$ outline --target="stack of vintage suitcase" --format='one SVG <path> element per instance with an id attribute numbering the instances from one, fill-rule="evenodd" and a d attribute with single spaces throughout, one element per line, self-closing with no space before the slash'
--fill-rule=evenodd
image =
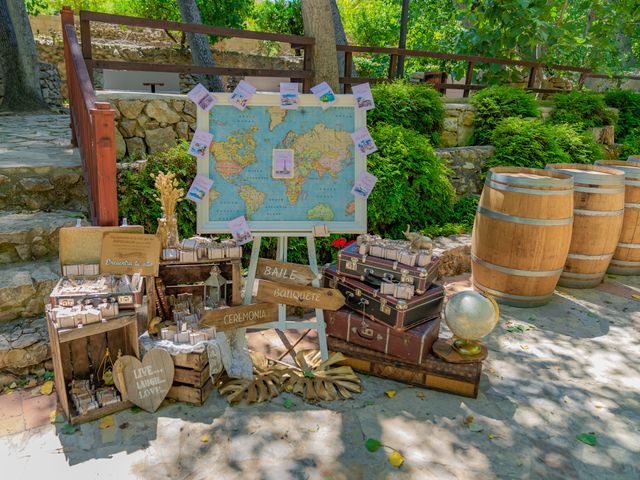
<path id="1" fill-rule="evenodd" d="M 375 375 L 417 385 L 476 398 L 482 363 L 462 364 L 449 364 L 431 354 L 431 347 L 438 338 L 444 297 L 444 288 L 436 283 L 439 258 L 431 258 L 430 252 L 415 252 L 408 256 L 408 242 L 372 238 L 368 242 L 366 237 L 340 251 L 336 265 L 325 267 L 323 271 L 324 286 L 340 290 L 346 298 L 346 306 L 335 312 L 325 311 L 329 349 L 343 353 L 347 358 L 346 363 L 356 370 Z"/>

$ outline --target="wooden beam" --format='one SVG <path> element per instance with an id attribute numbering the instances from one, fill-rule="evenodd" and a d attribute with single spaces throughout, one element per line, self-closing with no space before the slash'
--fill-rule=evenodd
<path id="1" fill-rule="evenodd" d="M 473 75 L 474 63 L 472 62 L 468 62 L 467 70 L 465 80 L 465 85 L 469 87 L 472 83 Z M 465 89 L 463 93 L 463 98 L 468 98 L 470 90 L 469 89 Z"/>

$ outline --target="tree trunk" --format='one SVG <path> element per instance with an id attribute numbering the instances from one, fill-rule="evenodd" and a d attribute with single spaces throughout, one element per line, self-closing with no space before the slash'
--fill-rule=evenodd
<path id="1" fill-rule="evenodd" d="M 409 12 L 410 0 L 403 0 L 402 5 L 401 16 L 400 29 L 399 48 L 402 49 L 406 48 L 406 41 L 408 25 L 408 16 Z M 404 75 L 404 63 L 405 59 L 404 55 L 398 56 L 397 74 L 397 78 L 403 79 Z"/>
<path id="2" fill-rule="evenodd" d="M 0 0 L 0 69 L 4 79 L 4 97 L 0 109 L 14 111 L 40 111 L 48 109 L 42 95 L 38 59 L 32 32 L 29 22 L 24 2 L 20 0 Z"/>
<path id="3" fill-rule="evenodd" d="M 336 1 L 337 0 L 331 0 L 331 10 L 336 39 L 336 45 L 346 45 L 348 44 L 344 28 Z M 345 52 L 337 52 L 337 56 L 339 76 L 344 78 L 345 70 Z M 354 62 L 352 60 L 351 71 L 351 76 L 356 77 L 357 75 Z"/>
<path id="4" fill-rule="evenodd" d="M 186 35 L 191 52 L 192 60 L 193 64 L 199 66 L 215 66 L 215 63 L 207 35 L 188 32 Z M 200 12 L 194 0 L 177 0 L 180 10 L 183 22 L 202 24 Z M 223 92 L 224 88 L 221 77 L 217 75 L 209 75 L 201 74 L 197 76 L 199 80 L 209 91 L 216 92 Z"/>
<path id="5" fill-rule="evenodd" d="M 301 4 L 305 35 L 315 37 L 315 44 L 312 49 L 311 62 L 311 68 L 314 72 L 313 82 L 316 84 L 326 81 L 335 92 L 339 92 L 339 73 L 336 46 L 336 37 L 333 20 L 331 0 L 304 0 Z"/>

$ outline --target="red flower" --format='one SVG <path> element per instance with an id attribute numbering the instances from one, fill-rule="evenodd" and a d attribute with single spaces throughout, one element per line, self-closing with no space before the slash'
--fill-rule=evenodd
<path id="1" fill-rule="evenodd" d="M 346 245 L 347 244 L 347 240 L 346 239 L 341 237 L 332 241 L 332 246 L 339 249 L 343 249 Z"/>

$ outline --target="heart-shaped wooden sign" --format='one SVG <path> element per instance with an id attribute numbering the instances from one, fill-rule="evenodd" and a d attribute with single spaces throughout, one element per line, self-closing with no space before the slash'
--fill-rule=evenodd
<path id="1" fill-rule="evenodd" d="M 163 401 L 172 385 L 174 376 L 174 364 L 170 354 L 164 350 L 156 348 L 149 351 L 144 357 L 142 362 L 132 356 L 122 356 L 114 363 L 114 381 L 124 400 L 128 400 L 146 411 L 155 412 Z"/>

